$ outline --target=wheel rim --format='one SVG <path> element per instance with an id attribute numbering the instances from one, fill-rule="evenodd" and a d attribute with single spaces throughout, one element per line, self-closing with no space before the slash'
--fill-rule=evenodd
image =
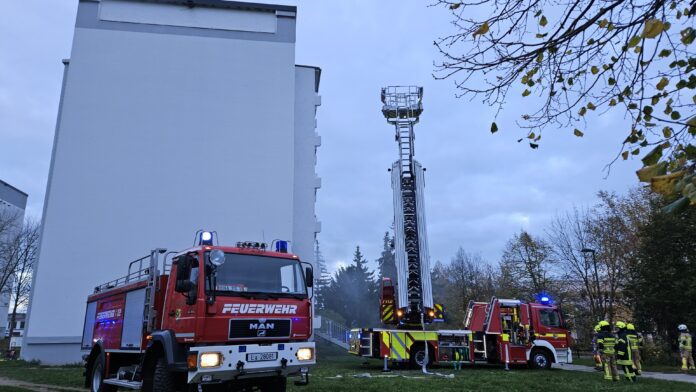
<path id="1" fill-rule="evenodd" d="M 102 367 L 101 363 L 98 363 L 94 369 L 93 371 L 92 384 L 92 391 L 95 392 L 99 391 L 102 381 Z"/>
<path id="2" fill-rule="evenodd" d="M 418 351 L 415 355 L 415 359 L 416 363 L 420 366 L 423 366 L 425 359 L 425 352 L 423 351 Z"/>
<path id="3" fill-rule="evenodd" d="M 536 363 L 538 367 L 544 368 L 547 367 L 547 361 L 546 357 L 542 354 L 537 354 L 535 357 L 535 363 Z"/>

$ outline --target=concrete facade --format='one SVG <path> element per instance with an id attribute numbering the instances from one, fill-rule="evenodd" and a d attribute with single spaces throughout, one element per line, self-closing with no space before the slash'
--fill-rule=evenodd
<path id="1" fill-rule="evenodd" d="M 23 224 L 28 195 L 22 191 L 5 182 L 0 179 L 0 219 L 5 220 L 13 219 L 15 223 L 4 233 L 0 233 L 0 242 L 11 236 L 21 229 L 21 225 Z M 10 306 L 11 297 L 9 293 L 0 293 L 0 336 L 5 336 L 7 331 L 8 317 Z M 11 285 L 10 281 L 7 285 Z"/>
<path id="2" fill-rule="evenodd" d="M 314 263 L 313 245 L 319 228 L 314 211 L 315 194 L 320 182 L 315 172 L 316 150 L 320 140 L 315 130 L 320 70 L 314 67 L 295 66 L 295 7 L 216 0 L 177 1 L 135 0 L 80 0 L 70 60 L 65 60 L 65 71 L 43 216 L 42 239 L 21 357 L 53 364 L 78 362 L 86 298 L 95 285 L 125 274 L 128 262 L 144 255 L 157 246 L 175 250 L 191 246 L 196 229 L 217 230 L 221 243 L 282 239 L 291 240 L 292 250 L 304 260 Z"/>

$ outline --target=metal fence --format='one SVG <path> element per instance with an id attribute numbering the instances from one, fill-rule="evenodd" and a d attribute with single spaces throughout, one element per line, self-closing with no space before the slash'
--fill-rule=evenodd
<path id="1" fill-rule="evenodd" d="M 321 327 L 316 330 L 317 334 L 323 338 L 333 343 L 346 348 L 348 347 L 349 341 L 350 329 L 343 325 L 332 320 L 322 316 L 321 321 Z"/>

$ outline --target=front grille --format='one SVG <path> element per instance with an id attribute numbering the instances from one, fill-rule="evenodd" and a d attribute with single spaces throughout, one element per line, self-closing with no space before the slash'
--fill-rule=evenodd
<path id="1" fill-rule="evenodd" d="M 229 339 L 252 338 L 263 338 L 267 337 L 271 338 L 288 337 L 290 336 L 291 328 L 291 319 L 230 319 L 229 334 Z"/>

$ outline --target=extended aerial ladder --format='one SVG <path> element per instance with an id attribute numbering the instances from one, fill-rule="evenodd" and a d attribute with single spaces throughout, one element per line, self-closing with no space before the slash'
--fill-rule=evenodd
<path id="1" fill-rule="evenodd" d="M 386 324 L 394 324 L 404 327 L 420 325 L 422 321 L 429 323 L 441 315 L 441 308 L 435 309 L 433 303 L 423 195 L 425 169 L 414 158 L 414 127 L 418 122 L 423 109 L 422 100 L 423 88 L 415 86 L 390 86 L 381 89 L 382 112 L 388 123 L 394 126 L 399 158 L 391 167 L 394 197 L 395 255 L 397 270 L 397 282 L 396 291 L 398 302 L 394 297 L 394 288 L 390 280 L 385 280 L 382 285 L 381 302 L 382 321 Z"/>

